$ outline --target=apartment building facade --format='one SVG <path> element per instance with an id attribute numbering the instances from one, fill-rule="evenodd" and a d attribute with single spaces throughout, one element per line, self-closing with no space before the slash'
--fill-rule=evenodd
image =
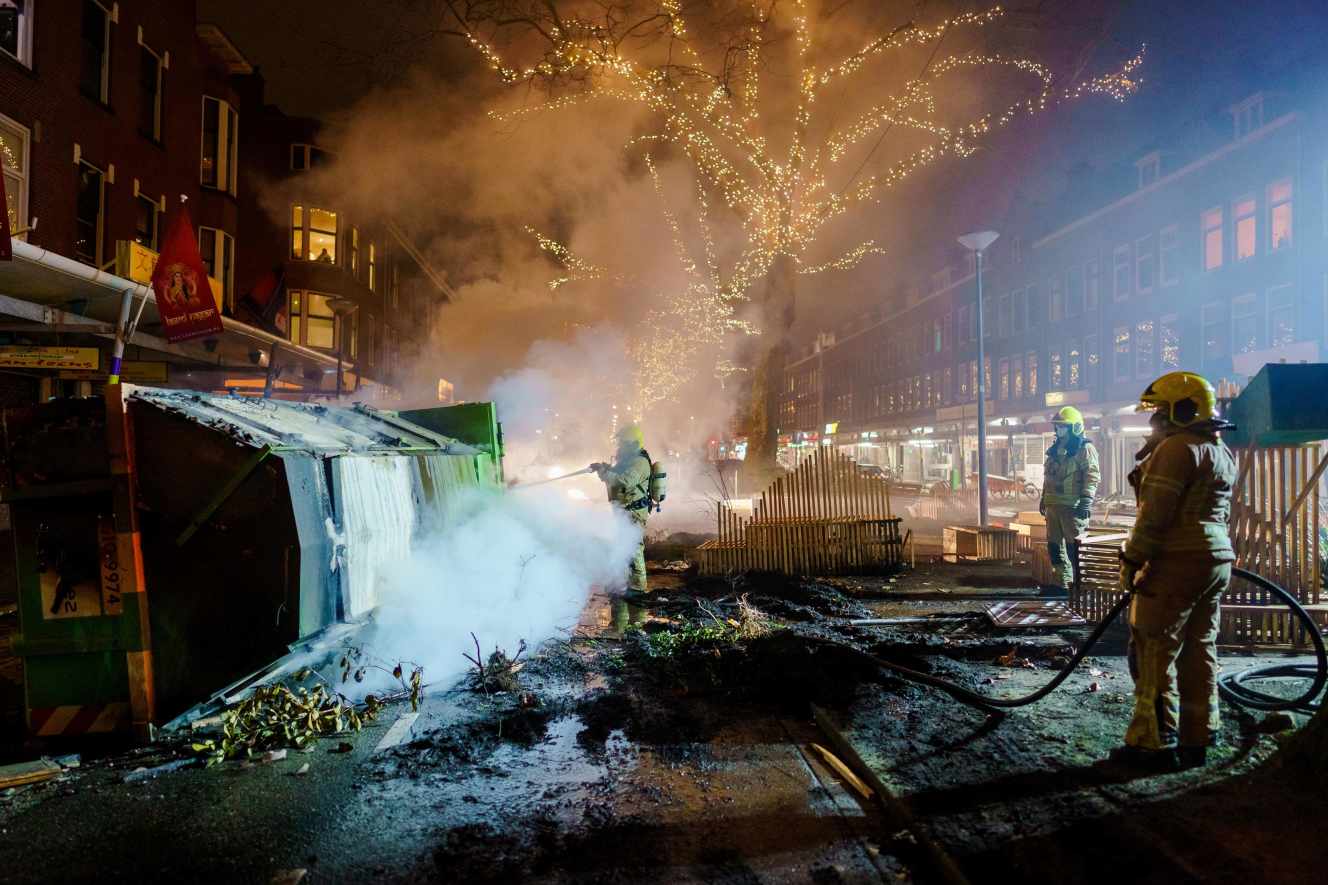
<path id="1" fill-rule="evenodd" d="M 1122 492 L 1146 425 L 1132 410 L 1141 389 L 1163 371 L 1184 369 L 1239 383 L 1268 362 L 1324 359 L 1328 310 L 1328 214 L 1328 149 L 1324 149 L 1322 117 L 1312 108 L 1293 107 L 1288 96 L 1257 94 L 1231 106 L 1225 135 L 1188 154 L 1158 150 L 1137 158 L 1135 187 L 1112 201 L 1041 230 L 1033 225 L 1003 231 L 983 269 L 989 471 L 1039 483 L 1042 455 L 1050 435 L 1049 414 L 1064 404 L 1083 410 L 1104 457 L 1105 493 Z M 913 480 L 942 481 L 970 475 L 976 467 L 977 336 L 976 282 L 970 257 L 897 294 L 894 304 L 813 348 L 786 368 L 779 415 L 782 458 L 792 463 L 812 445 L 839 445 L 861 460 L 897 469 Z"/>
<path id="2" fill-rule="evenodd" d="M 361 398 L 396 398 L 400 355 L 422 347 L 448 294 L 436 272 L 420 272 L 430 285 L 416 283 L 414 250 L 391 251 L 386 234 L 369 234 L 361 270 L 348 264 L 359 232 L 316 203 L 302 208 L 303 216 L 260 209 L 260 193 L 322 160 L 310 120 L 293 127 L 264 101 L 262 76 L 218 28 L 196 21 L 194 5 L 158 0 L 0 0 L 0 146 L 10 227 L 15 234 L 14 261 L 0 263 L 0 343 L 39 350 L 56 345 L 81 348 L 82 368 L 67 370 L 29 365 L 24 354 L 0 353 L 0 397 L 16 404 L 56 395 L 87 395 L 104 379 L 122 293 L 131 289 L 142 316 L 128 350 L 127 379 L 172 386 L 256 392 L 274 383 L 280 396 L 328 396 L 341 386 Z M 183 202 L 189 211 L 225 326 L 222 335 L 199 341 L 167 342 L 147 286 L 168 221 Z M 402 317 L 379 318 L 401 300 L 403 288 L 412 294 Z M 323 316 L 333 300 L 344 315 Z"/>

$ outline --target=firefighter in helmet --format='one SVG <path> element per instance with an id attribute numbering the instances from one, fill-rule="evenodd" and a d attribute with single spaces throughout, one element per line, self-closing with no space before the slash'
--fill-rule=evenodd
<path id="1" fill-rule="evenodd" d="M 1074 585 L 1079 545 L 1085 539 L 1093 501 L 1100 479 L 1099 459 L 1095 446 L 1084 437 L 1084 422 L 1082 414 L 1075 407 L 1065 406 L 1051 418 L 1056 434 L 1055 443 L 1047 449 L 1044 467 L 1044 481 L 1039 510 L 1046 517 L 1047 537 L 1050 560 L 1061 587 L 1068 589 Z"/>
<path id="2" fill-rule="evenodd" d="M 1131 669 L 1135 679 L 1135 704 L 1123 747 L 1116 757 L 1167 769 L 1202 765 L 1220 726 L 1216 677 L 1216 640 L 1219 624 L 1219 602 L 1230 581 L 1234 553 L 1228 530 L 1232 491 L 1237 475 L 1235 458 L 1218 433 L 1232 426 L 1215 415 L 1215 390 L 1202 376 L 1187 372 L 1171 372 L 1155 380 L 1141 395 L 1138 411 L 1152 411 L 1152 433 L 1136 457 L 1138 464 L 1129 477 L 1138 501 L 1137 519 L 1121 552 L 1120 589 L 1133 594 L 1130 605 Z"/>
<path id="3" fill-rule="evenodd" d="M 650 490 L 652 463 L 644 448 L 643 433 L 638 425 L 625 425 L 616 434 L 617 450 L 613 464 L 598 462 L 589 466 L 606 485 L 609 501 L 622 510 L 641 530 L 642 536 L 631 564 L 627 584 L 628 594 L 644 594 L 648 588 L 644 551 L 644 533 L 651 505 Z"/>

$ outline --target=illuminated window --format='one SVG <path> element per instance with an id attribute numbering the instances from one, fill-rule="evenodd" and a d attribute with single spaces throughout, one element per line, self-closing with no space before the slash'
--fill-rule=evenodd
<path id="1" fill-rule="evenodd" d="M 1177 316 L 1173 314 L 1163 317 L 1159 323 L 1159 352 L 1162 369 L 1178 369 L 1180 365 L 1180 339 Z"/>
<path id="2" fill-rule="evenodd" d="M 1292 286 L 1282 285 L 1267 290 L 1268 337 L 1269 347 L 1275 348 L 1293 343 L 1296 339 L 1296 303 Z"/>
<path id="3" fill-rule="evenodd" d="M 1149 292 L 1153 289 L 1155 268 L 1154 260 L 1155 237 L 1151 234 L 1137 240 L 1135 252 L 1135 291 L 1140 294 Z"/>
<path id="4" fill-rule="evenodd" d="M 1128 381 L 1131 377 L 1131 332 L 1129 326 L 1117 326 L 1114 332 L 1114 378 L 1116 382 Z"/>
<path id="5" fill-rule="evenodd" d="M 1008 400 L 1010 391 L 1009 362 L 1007 359 L 1001 359 L 998 364 L 999 396 L 999 400 Z"/>
<path id="6" fill-rule="evenodd" d="M 211 97 L 203 96 L 200 180 L 202 185 L 235 195 L 237 186 L 238 114 L 227 102 Z"/>
<path id="7" fill-rule="evenodd" d="M 1077 341 L 1073 341 L 1067 346 L 1065 357 L 1066 383 L 1067 389 L 1078 389 L 1082 382 L 1082 354 Z"/>
<path id="8" fill-rule="evenodd" d="M 1257 250 L 1257 224 L 1255 200 L 1251 197 L 1240 200 L 1233 204 L 1233 225 L 1235 245 L 1235 260 L 1239 261 L 1248 259 L 1254 256 Z"/>
<path id="9" fill-rule="evenodd" d="M 0 0 L 0 50 L 27 66 L 31 68 L 32 28 L 32 8 L 33 0 Z"/>
<path id="10" fill-rule="evenodd" d="M 983 375 L 984 389 L 984 395 L 990 399 L 993 390 L 992 377 L 992 361 L 991 357 L 984 357 L 984 371 Z"/>
<path id="11" fill-rule="evenodd" d="M 2 160 L 7 212 L 11 234 L 16 236 L 27 226 L 28 176 L 30 134 L 29 130 L 7 117 L 0 115 L 0 160 Z"/>
<path id="12" fill-rule="evenodd" d="M 200 254 L 209 276 L 217 279 L 221 285 L 224 305 L 229 313 L 233 307 L 234 249 L 234 239 L 224 231 L 201 225 L 198 229 Z"/>
<path id="13" fill-rule="evenodd" d="M 1038 356 L 1036 352 L 1028 352 L 1026 356 L 1027 378 L 1027 392 L 1030 397 L 1036 397 L 1038 394 Z"/>
<path id="14" fill-rule="evenodd" d="M 110 10 L 93 0 L 83 0 L 80 51 L 80 89 L 86 96 L 104 104 L 109 101 L 110 51 L 111 27 L 112 19 Z"/>
<path id="15" fill-rule="evenodd" d="M 1141 320 L 1135 326 L 1135 336 L 1136 378 L 1143 379 L 1151 377 L 1154 371 L 1154 324 L 1152 320 Z"/>
<path id="16" fill-rule="evenodd" d="M 338 216 L 336 212 L 328 210 L 296 204 L 292 208 L 292 247 L 291 258 L 335 264 L 337 260 Z"/>
<path id="17" fill-rule="evenodd" d="M 1024 398 L 1024 388 L 1023 361 L 1022 357 L 1014 357 L 1011 362 L 1012 397 L 1017 400 Z"/>
<path id="18" fill-rule="evenodd" d="M 1203 306 L 1201 313 L 1201 331 L 1203 346 L 1203 361 L 1206 366 L 1210 366 L 1222 359 L 1227 353 L 1226 343 L 1225 318 L 1223 304 L 1219 302 L 1213 302 Z"/>
<path id="19" fill-rule="evenodd" d="M 80 161 L 78 168 L 74 257 L 87 264 L 99 267 L 102 262 L 103 219 L 105 199 L 104 176 L 101 170 L 84 161 Z"/>
<path id="20" fill-rule="evenodd" d="M 139 81 L 139 132 L 154 141 L 160 141 L 162 128 L 162 77 L 163 65 L 161 57 L 144 45 L 140 44 L 139 49 L 140 60 Z"/>
<path id="21" fill-rule="evenodd" d="M 140 193 L 135 199 L 135 229 L 134 242 L 154 251 L 158 251 L 159 223 L 160 208 L 157 202 Z"/>
<path id="22" fill-rule="evenodd" d="M 1085 266 L 1085 282 L 1084 307 L 1086 312 L 1096 310 L 1098 306 L 1101 289 L 1101 274 L 1100 263 L 1096 258 L 1087 262 Z"/>
<path id="23" fill-rule="evenodd" d="M 335 349 L 340 321 L 329 306 L 331 296 L 310 292 L 295 290 L 290 295 L 291 325 L 291 339 L 293 343 L 315 348 L 331 351 Z"/>
<path id="24" fill-rule="evenodd" d="M 1128 297 L 1130 289 L 1130 280 L 1132 273 L 1130 250 L 1129 245 L 1123 245 L 1116 248 L 1114 252 L 1113 297 L 1117 302 Z"/>
<path id="25" fill-rule="evenodd" d="M 1269 203 L 1270 247 L 1273 251 L 1288 247 L 1292 244 L 1292 185 L 1289 178 L 1273 183 L 1269 188 L 1268 199 Z"/>
<path id="26" fill-rule="evenodd" d="M 371 241 L 368 245 L 367 256 L 368 287 L 372 291 L 377 291 L 377 267 L 376 244 Z"/>
<path id="27" fill-rule="evenodd" d="M 1062 389 L 1064 382 L 1062 367 L 1061 352 L 1057 349 L 1051 349 L 1048 354 L 1049 370 L 1049 389 L 1054 390 L 1058 390 Z"/>
<path id="28" fill-rule="evenodd" d="M 969 362 L 969 370 L 970 396 L 974 402 L 978 394 L 978 382 L 977 363 L 975 359 Z"/>
<path id="29" fill-rule="evenodd" d="M 349 248 L 350 269 L 353 277 L 359 280 L 359 245 L 358 228 L 354 226 L 350 227 Z"/>
<path id="30" fill-rule="evenodd" d="M 1179 280 L 1180 266 L 1177 259 L 1178 243 L 1178 228 L 1173 225 L 1162 230 L 1159 234 L 1159 281 L 1162 286 L 1175 285 Z"/>
<path id="31" fill-rule="evenodd" d="M 1205 211 L 1202 216 L 1203 241 L 1203 269 L 1208 270 L 1213 270 L 1222 266 L 1224 254 L 1223 243 L 1223 211 L 1220 207 Z"/>
<path id="32" fill-rule="evenodd" d="M 1233 299 L 1231 305 L 1231 345 L 1233 355 L 1251 352 L 1260 349 L 1260 326 L 1255 295 L 1251 294 Z"/>

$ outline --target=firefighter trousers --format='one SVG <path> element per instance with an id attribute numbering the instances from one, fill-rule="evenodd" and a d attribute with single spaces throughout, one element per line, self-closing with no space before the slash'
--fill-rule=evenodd
<path id="1" fill-rule="evenodd" d="M 1152 750 L 1169 746 L 1178 734 L 1181 746 L 1208 746 L 1221 728 L 1218 704 L 1216 639 L 1218 634 L 1220 597 L 1230 584 L 1232 564 L 1203 557 L 1175 557 L 1149 561 L 1130 605 L 1130 663 L 1135 682 L 1135 704 L 1125 741 L 1129 745 Z"/>
<path id="2" fill-rule="evenodd" d="M 644 551 L 645 543 L 645 532 L 648 516 L 647 508 L 626 511 L 631 520 L 641 529 L 641 538 L 636 548 L 635 553 L 629 567 L 627 586 L 630 590 L 643 593 L 647 591 L 647 578 L 646 563 Z"/>
<path id="3" fill-rule="evenodd" d="M 1079 544 L 1087 537 L 1088 519 L 1075 517 L 1073 505 L 1047 504 L 1046 512 L 1047 543 L 1051 565 L 1056 574 L 1061 587 L 1071 589 L 1074 582 L 1074 570 L 1077 566 Z"/>

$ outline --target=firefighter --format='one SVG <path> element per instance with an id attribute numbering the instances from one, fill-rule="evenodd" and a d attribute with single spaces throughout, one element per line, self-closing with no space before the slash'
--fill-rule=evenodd
<path id="1" fill-rule="evenodd" d="M 610 464 L 599 462 L 589 465 L 606 485 L 609 501 L 624 511 L 641 530 L 642 535 L 630 568 L 627 586 L 629 595 L 643 594 L 648 590 L 644 551 L 644 533 L 651 505 L 650 490 L 652 463 L 644 448 L 642 429 L 635 425 L 626 425 L 616 433 L 617 451 L 614 463 Z"/>
<path id="2" fill-rule="evenodd" d="M 1137 456 L 1138 464 L 1129 477 L 1138 501 L 1138 516 L 1121 553 L 1119 588 L 1133 594 L 1130 607 L 1131 669 L 1135 679 L 1135 708 L 1118 758 L 1166 770 L 1203 765 L 1220 726 L 1216 677 L 1220 597 L 1230 582 L 1234 554 L 1228 530 L 1232 490 L 1237 475 L 1235 459 L 1218 432 L 1232 426 L 1215 415 L 1215 390 L 1203 377 L 1189 372 L 1171 372 L 1157 379 L 1141 394 L 1139 411 L 1152 411 L 1153 432 Z"/>
<path id="3" fill-rule="evenodd" d="M 1056 432 L 1056 440 L 1046 452 L 1043 486 L 1039 509 L 1046 518 L 1047 538 L 1050 560 L 1061 587 L 1068 589 L 1073 586 L 1077 567 L 1079 545 L 1085 539 L 1093 500 L 1100 480 L 1099 458 L 1095 446 L 1084 437 L 1084 422 L 1082 414 L 1074 407 L 1066 406 L 1053 416 L 1052 422 Z"/>

